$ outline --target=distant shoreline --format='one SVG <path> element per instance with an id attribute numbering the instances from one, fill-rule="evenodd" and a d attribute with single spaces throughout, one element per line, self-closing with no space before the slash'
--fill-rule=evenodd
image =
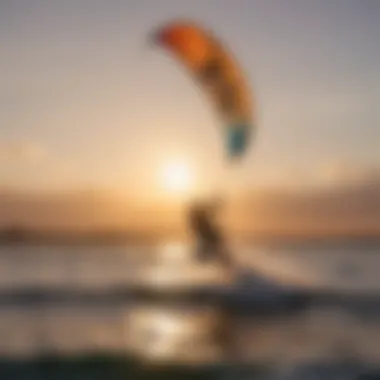
<path id="1" fill-rule="evenodd" d="M 71 246 L 109 246 L 132 245 L 149 245 L 172 240 L 185 242 L 189 239 L 183 234 L 169 230 L 164 230 L 156 232 L 132 231 L 109 231 L 105 230 L 81 232 L 63 231 L 36 231 L 18 228 L 7 228 L 0 231 L 0 246 L 15 245 L 34 245 Z M 248 234 L 232 235 L 229 239 L 242 243 L 254 244 L 293 245 L 313 244 L 316 245 L 364 245 L 380 245 L 380 234 L 376 233 L 350 232 L 350 233 L 312 234 L 267 233 L 265 234 L 256 233 Z"/>

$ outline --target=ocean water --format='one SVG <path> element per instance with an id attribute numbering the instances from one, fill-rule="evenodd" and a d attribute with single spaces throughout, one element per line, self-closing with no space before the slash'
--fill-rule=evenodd
<path id="1" fill-rule="evenodd" d="M 240 370 L 247 368 L 248 373 L 256 373 L 252 378 L 305 379 L 339 379 L 380 378 L 380 246 L 372 245 L 355 246 L 251 247 L 239 247 L 235 249 L 238 276 L 232 281 L 215 264 L 199 265 L 192 260 L 191 248 L 173 242 L 156 247 L 104 247 L 0 246 L 0 378 L 53 378 L 65 378 L 68 365 L 71 369 L 70 378 L 110 378 L 109 372 L 88 375 L 100 362 L 74 366 L 57 361 L 49 373 L 29 367 L 42 357 L 69 358 L 88 358 L 94 354 L 114 358 L 132 358 L 143 367 L 155 365 L 184 368 L 181 378 L 190 370 L 229 365 L 241 377 Z M 230 376 L 230 369 L 219 370 L 218 377 Z M 119 374 L 121 379 L 132 374 L 125 368 Z M 154 371 L 149 374 L 154 378 L 158 376 Z"/>

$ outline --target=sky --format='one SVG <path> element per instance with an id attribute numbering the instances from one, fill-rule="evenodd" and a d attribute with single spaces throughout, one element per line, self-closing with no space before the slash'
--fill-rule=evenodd
<path id="1" fill-rule="evenodd" d="M 233 184 L 242 191 L 275 186 L 281 188 L 309 186 L 316 187 L 348 181 L 367 181 L 380 171 L 380 72 L 379 25 L 380 3 L 375 0 L 316 1 L 306 0 L 214 0 L 202 1 L 162 0 L 158 1 L 138 0 L 5 0 L 0 3 L 0 47 L 3 54 L 0 64 L 0 190 L 18 192 L 71 192 L 87 190 L 115 190 L 127 196 L 149 196 L 160 191 L 162 168 L 177 161 L 188 163 L 197 188 L 214 186 L 228 174 L 223 164 L 223 145 L 216 116 L 204 97 L 178 63 L 162 51 L 147 44 L 147 37 L 152 28 L 178 17 L 192 19 L 213 29 L 236 56 L 257 99 L 258 115 L 257 138 L 241 165 L 233 173 Z"/>

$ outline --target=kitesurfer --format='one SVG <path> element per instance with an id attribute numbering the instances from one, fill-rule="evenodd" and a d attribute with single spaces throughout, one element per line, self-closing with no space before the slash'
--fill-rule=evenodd
<path id="1" fill-rule="evenodd" d="M 220 263 L 229 270 L 232 266 L 231 258 L 227 251 L 224 236 L 219 227 L 215 221 L 215 216 L 218 206 L 215 202 L 207 203 L 198 202 L 200 203 L 193 203 L 189 208 L 188 220 L 190 229 L 195 236 L 197 243 L 197 256 L 199 260 L 203 262 L 205 261 L 214 260 Z"/>

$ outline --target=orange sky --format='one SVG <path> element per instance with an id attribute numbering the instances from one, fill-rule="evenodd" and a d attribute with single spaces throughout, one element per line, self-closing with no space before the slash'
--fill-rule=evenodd
<path id="1" fill-rule="evenodd" d="M 380 233 L 380 172 L 369 172 L 367 177 L 359 179 L 343 181 L 318 189 L 314 187 L 276 187 L 247 191 L 229 198 L 222 216 L 224 221 L 234 231 L 249 233 L 256 232 L 282 234 L 306 234 L 363 233 Z M 41 228 L 64 229 L 72 230 L 101 228 L 112 229 L 141 229 L 149 231 L 166 227 L 183 230 L 185 226 L 185 204 L 183 199 L 173 199 L 165 198 L 147 201 L 137 196 L 128 198 L 124 195 L 117 192 L 95 191 L 48 193 L 19 193 L 3 190 L 0 194 L 0 225 L 18 224 Z"/>
<path id="2" fill-rule="evenodd" d="M 215 0 L 202 1 L 152 0 L 99 2 L 66 0 L 61 2 L 0 2 L 0 45 L 3 49 L 0 71 L 0 225 L 16 223 L 47 227 L 126 226 L 168 224 L 183 225 L 183 202 L 194 196 L 210 194 L 221 189 L 229 194 L 230 208 L 228 219 L 233 226 L 249 230 L 307 230 L 358 229 L 371 230 L 379 225 L 379 199 L 374 190 L 379 190 L 380 152 L 379 73 L 380 57 L 378 46 L 380 6 L 376 5 L 328 2 L 289 2 L 242 1 L 238 8 L 234 2 Z M 219 121 L 210 105 L 186 72 L 168 54 L 145 43 L 150 31 L 163 22 L 178 16 L 191 18 L 213 29 L 236 56 L 258 101 L 258 131 L 256 140 L 240 165 L 231 170 L 223 165 L 223 139 Z M 189 172 L 189 177 L 178 184 L 168 172 L 179 163 Z"/>
<path id="3" fill-rule="evenodd" d="M 180 64 L 162 50 L 146 44 L 150 31 L 167 20 L 179 17 L 194 19 L 212 29 L 236 57 L 244 71 L 248 86 L 253 89 L 258 102 L 258 132 L 256 141 L 241 164 L 238 187 L 242 190 L 278 181 L 292 173 L 308 176 L 318 167 L 341 161 L 346 167 L 354 163 L 362 168 L 380 165 L 380 152 L 378 148 L 380 115 L 378 109 L 380 56 L 378 46 L 379 24 L 379 5 L 326 2 L 302 2 L 291 0 L 287 2 L 244 1 L 237 7 L 234 2 L 161 0 L 155 3 L 149 0 L 127 1 L 110 0 L 93 4 L 92 0 L 72 1 L 58 2 L 0 2 L 0 13 L 2 57 L 0 71 L 0 185 L 25 190 L 76 190 L 84 188 L 110 188 L 128 192 L 142 192 L 146 188 L 157 191 L 156 170 L 169 159 L 189 160 L 201 183 L 208 187 L 222 171 L 223 143 L 221 126 L 209 103 Z"/>

